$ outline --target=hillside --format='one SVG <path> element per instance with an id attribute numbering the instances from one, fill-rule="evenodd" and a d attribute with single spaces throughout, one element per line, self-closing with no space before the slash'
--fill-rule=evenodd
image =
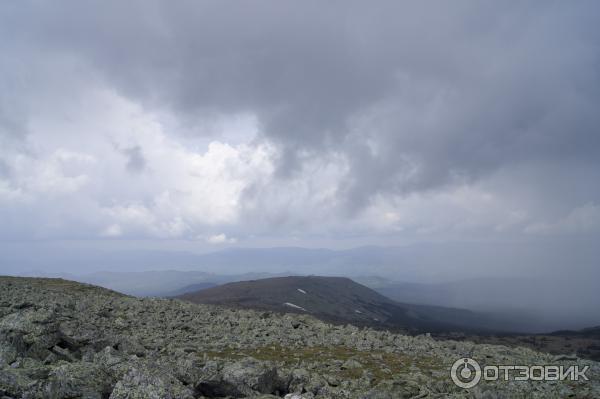
<path id="1" fill-rule="evenodd" d="M 481 383 L 470 392 L 457 388 L 450 380 L 448 371 L 454 360 L 468 355 L 486 364 L 573 364 L 533 350 L 450 341 L 437 342 L 426 336 L 414 337 L 348 326 L 336 326 L 322 322 L 308 315 L 288 314 L 223 308 L 165 299 L 138 299 L 100 288 L 58 279 L 44 279 L 0 277 L 0 398 L 70 398 L 103 399 L 149 398 L 181 399 L 204 398 L 346 398 L 461 397 L 465 396 L 555 398 L 568 396 L 581 397 L 599 397 L 600 364 L 580 359 L 577 364 L 590 366 L 590 381 L 577 383 L 545 382 L 507 383 L 503 381 Z"/>
<path id="2" fill-rule="evenodd" d="M 460 309 L 436 306 L 418 305 L 396 302 L 363 285 L 359 284 L 348 278 L 340 277 L 305 276 L 290 276 L 230 283 L 182 295 L 179 298 L 195 303 L 214 304 L 237 307 L 309 314 L 323 320 L 338 323 L 350 323 L 361 326 L 370 326 L 414 333 L 429 332 L 469 331 L 484 330 L 488 322 L 486 315 Z"/>
<path id="3" fill-rule="evenodd" d="M 587 326 L 596 324 L 600 318 L 600 309 L 596 305 L 598 301 L 598 290 L 594 281 L 578 284 L 578 291 L 569 295 L 570 301 L 566 301 L 564 296 L 556 294 L 563 291 L 568 282 L 541 278 L 475 278 L 432 284 L 396 282 L 383 279 L 365 278 L 363 283 L 381 294 L 399 302 L 460 308 L 488 314 L 490 318 L 490 328 L 495 329 L 505 326 L 505 330 L 529 333 L 545 333 L 565 329 L 578 330 Z M 571 301 L 576 299 L 578 312 L 573 312 L 573 305 Z M 537 288 L 532 296 L 532 287 Z"/>

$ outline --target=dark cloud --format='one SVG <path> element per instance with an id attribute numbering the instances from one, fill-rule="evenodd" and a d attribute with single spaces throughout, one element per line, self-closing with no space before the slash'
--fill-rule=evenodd
<path id="1" fill-rule="evenodd" d="M 122 149 L 121 152 L 127 159 L 126 165 L 126 169 L 131 172 L 138 173 L 143 171 L 146 167 L 146 160 L 144 157 L 141 146 L 137 145 L 131 147 Z"/>
<path id="2" fill-rule="evenodd" d="M 595 19 L 600 7 L 594 2 L 565 3 L 557 2 L 502 3 L 382 2 L 376 5 L 359 2 L 304 2 L 296 4 L 273 2 L 232 3 L 228 2 L 111 2 L 87 3 L 63 1 L 60 6 L 44 4 L 4 6 L 4 20 L 19 20 L 2 29 L 23 45 L 80 57 L 114 88 L 148 106 L 167 106 L 184 118 L 193 119 L 203 114 L 250 112 L 257 114 L 265 136 L 280 147 L 280 176 L 294 174 L 305 160 L 335 151 L 347 157 L 351 169 L 341 191 L 348 206 L 360 208 L 373 194 L 383 192 L 402 193 L 431 189 L 475 179 L 510 164 L 522 162 L 598 162 L 600 86 L 600 36 Z M 142 165 L 131 157 L 133 169 Z"/>
<path id="3" fill-rule="evenodd" d="M 0 32 L 11 39 L 10 48 L 21 56 L 41 50 L 49 56 L 73 57 L 90 70 L 89 75 L 147 107 L 167 108 L 190 123 L 206 114 L 256 113 L 264 137 L 279 147 L 278 176 L 284 179 L 295 176 L 306 162 L 336 154 L 346 159 L 350 170 L 339 186 L 340 203 L 349 211 L 361 209 L 377 194 L 392 195 L 442 189 L 450 185 L 472 182 L 515 165 L 560 164 L 567 168 L 580 163 L 594 170 L 599 168 L 600 82 L 600 32 L 595 17 L 600 10 L 596 2 L 511 2 L 493 3 L 451 2 L 380 2 L 376 5 L 359 2 L 304 2 L 295 4 L 263 1 L 249 2 L 160 1 L 98 2 L 61 1 L 60 5 L 38 2 L 3 5 Z M 135 169 L 145 166 L 140 150 L 131 150 L 128 167 Z"/>

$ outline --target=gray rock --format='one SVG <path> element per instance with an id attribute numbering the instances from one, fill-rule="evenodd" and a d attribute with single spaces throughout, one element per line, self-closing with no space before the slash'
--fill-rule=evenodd
<path id="1" fill-rule="evenodd" d="M 162 371 L 144 369 L 142 370 L 134 368 L 125 374 L 121 380 L 117 382 L 110 395 L 110 399 L 194 399 L 194 391 L 187 387 L 171 375 Z"/>
<path id="2" fill-rule="evenodd" d="M 18 397 L 23 397 L 35 381 L 26 376 L 26 373 L 21 370 L 17 370 L 9 368 L 0 369 L 0 393 L 11 396 Z"/>
<path id="3" fill-rule="evenodd" d="M 222 378 L 224 382 L 233 386 L 243 395 L 250 395 L 258 393 L 270 394 L 275 392 L 278 388 L 280 384 L 276 369 L 272 363 L 262 362 L 252 358 L 248 358 L 228 365 L 223 368 L 222 374 Z"/>
<path id="4" fill-rule="evenodd" d="M 288 391 L 297 392 L 310 391 L 312 387 L 311 384 L 312 379 L 309 371 L 305 369 L 297 368 L 298 369 L 293 369 L 289 376 Z"/>
<path id="5" fill-rule="evenodd" d="M 347 361 L 343 363 L 342 368 L 343 369 L 357 369 L 362 368 L 362 364 L 359 362 L 353 359 L 348 359 Z"/>
<path id="6" fill-rule="evenodd" d="M 438 341 L 426 336 L 415 337 L 350 326 L 334 326 L 305 315 L 285 315 L 186 303 L 177 300 L 132 298 L 105 289 L 61 280 L 0 277 L 0 397 L 31 399 L 46 398 L 197 398 L 234 397 L 314 399 L 359 398 L 383 399 L 420 396 L 459 398 L 470 397 L 493 398 L 530 397 L 535 398 L 600 397 L 600 365 L 596 362 L 568 357 L 554 357 L 529 349 L 477 344 L 461 341 Z M 554 361 L 589 366 L 588 382 L 577 384 L 562 382 L 518 383 L 514 381 L 483 382 L 469 393 L 451 383 L 448 371 L 453 361 L 466 355 L 490 364 L 550 364 Z"/>
<path id="7" fill-rule="evenodd" d="M 42 385 L 41 391 L 44 397 L 51 398 L 71 398 L 78 397 L 90 399 L 99 399 L 104 398 L 109 395 L 116 381 L 113 376 L 101 367 L 92 363 L 85 363 L 82 362 L 74 364 L 68 363 L 59 365 L 52 370 L 47 379 Z"/>

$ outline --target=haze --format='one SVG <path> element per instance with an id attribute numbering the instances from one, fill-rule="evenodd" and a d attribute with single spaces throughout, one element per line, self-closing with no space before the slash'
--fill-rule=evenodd
<path id="1" fill-rule="evenodd" d="M 370 276 L 411 283 L 486 282 L 504 288 L 509 280 L 527 282 L 530 298 L 518 297 L 510 305 L 540 311 L 557 327 L 600 325 L 600 268 L 600 30 L 600 3 L 592 1 L 413 2 L 151 1 L 63 1 L 2 1 L 0 12 L 0 274 L 88 274 L 100 271 L 197 270 L 227 275 L 253 272 Z M 300 248 L 336 250 L 310 263 Z M 217 256 L 232 261 L 211 263 L 204 254 L 221 251 Z M 496 299 L 470 298 L 471 305 Z M 503 297 L 500 288 L 485 295 Z M 232 251 L 237 248 L 253 248 L 257 251 Z"/>

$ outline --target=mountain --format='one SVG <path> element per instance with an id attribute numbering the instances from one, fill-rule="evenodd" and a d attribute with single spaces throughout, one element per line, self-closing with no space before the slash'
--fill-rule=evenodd
<path id="1" fill-rule="evenodd" d="M 50 273 L 66 273 L 77 274 L 81 269 L 82 264 L 86 264 L 86 270 L 117 272 L 138 272 L 156 270 L 183 270 L 219 274 L 225 273 L 235 275 L 257 271 L 264 273 L 278 273 L 287 272 L 304 275 L 321 273 L 325 270 L 332 275 L 343 275 L 354 276 L 362 274 L 365 266 L 380 275 L 396 275 L 402 279 L 413 279 L 421 273 L 419 265 L 406 261 L 413 258 L 410 251 L 404 248 L 386 247 L 362 247 L 340 250 L 292 247 L 258 248 L 230 248 L 201 254 L 182 251 L 136 250 L 97 250 L 71 249 L 67 251 L 57 248 L 38 246 L 33 251 L 30 247 L 25 250 L 9 248 L 0 252 L 0 273 L 19 274 L 24 270 L 44 270 Z"/>
<path id="2" fill-rule="evenodd" d="M 416 305 L 396 302 L 363 285 L 359 284 L 348 278 L 340 277 L 306 276 L 290 276 L 230 283 L 183 295 L 179 298 L 195 303 L 214 304 L 236 307 L 309 314 L 327 321 L 416 332 L 455 331 L 482 329 L 487 316 L 465 310 L 434 306 Z"/>
<path id="3" fill-rule="evenodd" d="M 182 295 L 188 293 L 193 292 L 197 292 L 209 288 L 215 287 L 216 284 L 209 282 L 201 282 L 182 287 L 172 291 L 166 294 L 160 296 L 167 297 L 174 297 Z"/>
<path id="4" fill-rule="evenodd" d="M 38 277 L 61 278 L 99 286 L 130 295 L 145 297 L 171 297 L 230 282 L 287 275 L 287 273 L 274 274 L 270 273 L 248 273 L 236 275 L 220 275 L 196 271 L 162 270 L 156 271 L 130 272 L 118 272 L 104 271 L 80 275 L 65 273 L 48 273 L 36 271 L 21 273 L 20 277 Z"/>
<path id="5" fill-rule="evenodd" d="M 471 394 L 452 383 L 449 371 L 451 364 L 468 354 L 476 360 L 494 364 L 555 364 L 567 366 L 574 363 L 561 357 L 554 360 L 545 353 L 528 349 L 450 341 L 438 341 L 424 335 L 410 336 L 348 325 L 342 326 L 325 323 L 307 314 L 287 314 L 186 303 L 180 300 L 130 297 L 99 287 L 58 279 L 0 277 L 0 398 L 90 398 L 131 399 L 169 398 L 186 399 L 231 398 L 263 398 L 306 399 L 431 397 L 462 398 Z M 579 359 L 576 364 L 589 367 L 585 383 L 572 383 L 568 381 L 505 383 L 481 381 L 473 395 L 484 397 L 596 397 L 600 389 L 600 364 Z M 335 282 L 342 285 L 353 285 L 346 280 Z"/>
<path id="6" fill-rule="evenodd" d="M 567 299 L 565 295 L 565 286 L 573 286 L 564 280 L 551 280 L 540 278 L 523 277 L 519 278 L 497 277 L 475 278 L 433 284 L 398 282 L 372 277 L 357 278 L 357 280 L 374 289 L 379 293 L 396 301 L 426 305 L 445 306 L 472 310 L 489 316 L 489 328 L 532 333 L 550 332 L 560 329 L 578 329 L 597 324 L 600 319 L 600 309 L 597 305 L 598 290 L 595 281 L 578 284 L 579 290 L 575 292 L 570 292 Z M 574 303 L 576 303 L 577 312 L 573 312 Z"/>
<path id="7" fill-rule="evenodd" d="M 27 274 L 31 276 L 57 276 L 99 285 L 137 296 L 170 296 L 189 285 L 205 282 L 214 284 L 284 275 L 307 275 L 314 274 L 349 277 L 376 290 L 381 294 L 399 302 L 466 309 L 489 315 L 493 318 L 489 328 L 534 333 L 546 333 L 563 329 L 577 330 L 590 325 L 597 325 L 600 320 L 600 294 L 596 279 L 586 277 L 586 273 L 572 270 L 572 266 L 581 263 L 581 259 L 564 259 L 565 255 L 544 252 L 543 259 L 536 259 L 535 264 L 541 265 L 561 256 L 566 266 L 552 274 L 542 268 L 532 275 L 519 276 L 525 270 L 532 272 L 527 266 L 528 256 L 516 256 L 528 251 L 529 246 L 524 244 L 515 249 L 507 247 L 502 250 L 505 255 L 513 254 L 515 259 L 501 259 L 494 255 L 495 248 L 479 245 L 458 248 L 450 243 L 444 244 L 442 251 L 433 251 L 431 246 L 422 244 L 402 247 L 363 247 L 340 250 L 286 247 L 274 248 L 231 248 L 204 254 L 179 251 L 119 250 L 109 251 L 46 247 L 39 243 L 31 247 L 4 246 L 0 252 L 0 273 L 23 275 L 25 270 L 45 270 Z M 448 260 L 461 265 L 461 274 L 447 266 Z M 106 272 L 81 275 L 83 270 L 102 270 Z M 375 276 L 362 280 L 366 271 Z M 499 274 L 492 277 L 480 273 Z M 159 275 L 159 270 L 170 275 Z"/>
<path id="8" fill-rule="evenodd" d="M 551 335 L 557 335 L 577 337 L 587 338 L 600 339 L 600 326 L 596 326 L 594 327 L 590 327 L 575 331 L 567 330 L 557 331 L 552 333 Z"/>
<path id="9" fill-rule="evenodd" d="M 191 285 L 198 285 L 198 289 L 204 288 L 218 284 L 218 281 L 213 283 L 213 279 L 217 281 L 216 276 L 209 273 L 194 271 L 163 270 L 163 271 L 129 272 L 98 272 L 80 276 L 68 276 L 74 280 L 104 287 L 130 295 L 141 296 L 173 296 L 187 291 L 180 291 L 183 287 Z"/>

